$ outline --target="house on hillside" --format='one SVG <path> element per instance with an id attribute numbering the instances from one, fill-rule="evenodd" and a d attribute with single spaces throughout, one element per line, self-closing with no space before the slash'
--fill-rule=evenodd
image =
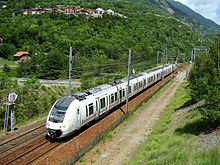
<path id="1" fill-rule="evenodd" d="M 75 14 L 75 10 L 72 8 L 65 8 L 64 11 L 65 14 Z"/>
<path id="2" fill-rule="evenodd" d="M 91 15 L 95 14 L 95 10 L 93 9 L 87 9 L 87 13 L 90 15 Z"/>
<path id="3" fill-rule="evenodd" d="M 32 14 L 32 9 L 23 9 L 22 12 L 23 10 L 23 14 Z"/>
<path id="4" fill-rule="evenodd" d="M 101 8 L 97 8 L 95 11 L 96 14 L 100 15 L 104 14 L 105 11 Z"/>
<path id="5" fill-rule="evenodd" d="M 32 9 L 32 14 L 41 14 L 45 12 L 40 8 L 36 8 L 38 7 Z"/>
<path id="6" fill-rule="evenodd" d="M 45 13 L 52 13 L 53 9 L 51 8 L 45 8 L 43 9 Z"/>
<path id="7" fill-rule="evenodd" d="M 110 15 L 114 15 L 115 13 L 113 10 L 109 9 L 105 11 L 107 12 L 106 13 Z"/>
<path id="8" fill-rule="evenodd" d="M 15 60 L 15 62 L 19 62 L 23 60 L 26 60 L 31 58 L 31 56 L 28 52 L 22 51 L 18 52 L 17 53 L 13 55 Z"/>
<path id="9" fill-rule="evenodd" d="M 81 15 L 88 16 L 89 14 L 86 9 L 80 8 L 76 8 L 75 11 L 76 16 L 77 15 Z"/>
<path id="10" fill-rule="evenodd" d="M 36 7 L 36 8 L 27 9 L 23 9 L 23 14 L 41 14 L 45 12 L 40 8 Z"/>
<path id="11" fill-rule="evenodd" d="M 0 7 L 2 7 L 4 9 L 8 6 L 4 4 Z"/>

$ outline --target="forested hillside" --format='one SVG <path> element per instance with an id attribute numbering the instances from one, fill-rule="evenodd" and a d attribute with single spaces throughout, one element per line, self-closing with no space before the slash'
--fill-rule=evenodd
<path id="1" fill-rule="evenodd" d="M 216 23 L 209 19 L 204 18 L 204 17 L 199 14 L 195 12 L 191 9 L 188 7 L 184 5 L 179 2 L 173 0 L 169 0 L 167 1 L 171 3 L 171 5 L 172 5 L 180 10 L 184 12 L 190 16 L 194 19 L 198 21 L 201 24 L 205 26 L 207 26 L 212 29 L 215 30 L 220 30 L 220 25 L 216 24 Z"/>
<path id="2" fill-rule="evenodd" d="M 54 79 L 67 77 L 69 47 L 73 46 L 73 64 L 75 68 L 76 74 L 87 71 L 91 71 L 101 72 L 97 65 L 120 62 L 127 62 L 128 54 L 128 49 L 131 48 L 132 52 L 132 60 L 136 65 L 132 67 L 138 70 L 146 68 L 156 63 L 156 54 L 166 48 L 168 55 L 176 56 L 178 52 L 181 61 L 184 56 L 186 60 L 193 47 L 200 45 L 207 45 L 211 42 L 191 31 L 189 27 L 173 18 L 166 17 L 166 14 L 155 6 L 150 6 L 147 4 L 125 1 L 100 1 L 91 1 L 81 0 L 75 1 L 65 0 L 59 1 L 53 0 L 41 0 L 29 1 L 25 0 L 13 1 L 6 1 L 7 8 L 0 10 L 1 17 L 0 20 L 0 35 L 4 41 L 0 45 L 0 57 L 13 60 L 12 55 L 19 51 L 28 51 L 32 56 L 31 60 L 21 63 L 18 68 L 18 77 L 32 77 Z M 95 9 L 99 6 L 105 10 L 111 9 L 128 17 L 126 18 L 104 14 L 102 18 L 89 18 L 82 16 L 77 16 L 60 13 L 46 13 L 38 15 L 23 15 L 21 9 L 36 7 L 75 7 L 79 5 L 84 8 L 90 8 Z M 103 72 L 121 72 L 127 66 L 123 65 L 119 65 L 116 67 L 111 67 L 101 71 Z M 142 62 L 143 65 L 137 65 Z"/>

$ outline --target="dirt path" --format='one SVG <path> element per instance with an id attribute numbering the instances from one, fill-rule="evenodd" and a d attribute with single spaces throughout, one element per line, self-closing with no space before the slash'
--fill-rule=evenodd
<path id="1" fill-rule="evenodd" d="M 153 101 L 151 102 L 143 109 L 134 113 L 132 117 L 125 123 L 127 124 L 122 124 L 116 128 L 113 132 L 113 137 L 105 142 L 97 144 L 93 149 L 85 154 L 81 159 L 82 160 L 75 163 L 78 165 L 90 164 L 95 165 L 115 165 L 124 164 L 130 159 L 137 147 L 147 140 L 149 134 L 159 118 L 160 113 L 164 110 L 166 106 L 172 98 L 179 87 L 183 81 L 185 76 L 185 72 L 178 75 L 170 86 Z"/>

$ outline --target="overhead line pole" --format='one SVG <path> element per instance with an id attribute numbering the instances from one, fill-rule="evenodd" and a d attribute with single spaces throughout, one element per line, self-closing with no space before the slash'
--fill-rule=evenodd
<path id="1" fill-rule="evenodd" d="M 129 49 L 129 54 L 128 67 L 128 71 L 127 84 L 127 91 L 126 104 L 126 113 L 128 113 L 128 108 L 129 94 L 129 86 L 130 82 L 129 84 L 130 78 L 130 72 L 131 58 L 131 49 Z"/>
<path id="2" fill-rule="evenodd" d="M 72 63 L 72 47 L 70 47 L 69 61 L 69 97 L 71 97 L 71 77 Z"/>
<path id="3" fill-rule="evenodd" d="M 157 67 L 158 65 L 159 55 L 159 51 L 157 51 Z"/>
<path id="4" fill-rule="evenodd" d="M 163 84 L 164 74 L 164 61 L 165 49 L 162 54 L 163 60 L 163 61 L 162 65 L 163 63 L 162 67 L 163 65 L 162 69 L 162 73 L 161 84 L 161 88 Z"/>
<path id="5" fill-rule="evenodd" d="M 196 52 L 196 48 L 194 48 L 194 62 L 195 64 Z"/>
<path id="6" fill-rule="evenodd" d="M 191 60 L 191 66 L 192 68 L 193 58 L 194 51 L 193 50 L 195 49 L 192 49 Z"/>

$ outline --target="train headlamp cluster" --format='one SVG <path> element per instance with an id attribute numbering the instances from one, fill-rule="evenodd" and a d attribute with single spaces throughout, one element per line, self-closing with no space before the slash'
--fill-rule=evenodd
<path id="1" fill-rule="evenodd" d="M 60 125 L 59 128 L 66 128 L 66 124 L 62 124 L 64 125 Z M 50 123 L 47 123 L 47 126 L 50 127 Z"/>
<path id="2" fill-rule="evenodd" d="M 59 128 L 66 128 L 66 127 L 65 123 L 64 125 L 59 126 Z"/>

